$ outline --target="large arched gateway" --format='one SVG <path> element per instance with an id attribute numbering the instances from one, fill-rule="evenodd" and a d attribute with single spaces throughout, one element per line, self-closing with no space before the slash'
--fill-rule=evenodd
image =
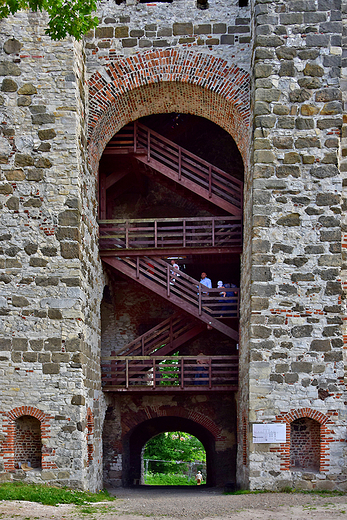
<path id="1" fill-rule="evenodd" d="M 279 489 L 284 486 L 343 488 L 346 432 L 344 289 L 346 281 L 343 192 L 346 188 L 345 62 L 342 33 L 345 15 L 337 2 L 246 2 L 209 0 L 206 10 L 191 0 L 156 2 L 98 0 L 98 26 L 79 41 L 52 42 L 45 34 L 46 14 L 22 12 L 1 22 L 0 39 L 0 210 L 0 367 L 1 389 L 0 430 L 0 469 L 12 477 L 32 451 L 23 449 L 26 435 L 31 439 L 35 468 L 25 473 L 25 479 L 96 490 L 102 487 L 103 478 L 114 485 L 130 485 L 139 480 L 140 451 L 149 435 L 168 429 L 174 421 L 204 441 L 210 463 L 209 484 L 221 486 L 227 482 L 253 489 Z"/>

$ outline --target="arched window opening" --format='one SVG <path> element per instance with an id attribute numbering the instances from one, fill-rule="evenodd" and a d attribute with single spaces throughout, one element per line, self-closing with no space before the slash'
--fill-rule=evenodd
<path id="1" fill-rule="evenodd" d="M 41 425 L 39 420 L 31 416 L 25 415 L 16 419 L 15 424 L 14 461 L 17 468 L 21 467 L 24 469 L 28 467 L 35 468 L 41 468 L 42 449 L 41 432 Z"/>
<path id="2" fill-rule="evenodd" d="M 308 418 L 301 418 L 291 422 L 290 461 L 291 469 L 310 469 L 315 471 L 319 471 L 320 465 L 320 424 L 315 420 Z"/>
<path id="3" fill-rule="evenodd" d="M 141 481 L 147 485 L 200 485 L 206 483 L 206 454 L 204 446 L 196 437 L 184 432 L 178 431 L 172 432 L 164 432 L 157 435 L 149 440 L 142 451 L 142 467 L 143 475 Z"/>

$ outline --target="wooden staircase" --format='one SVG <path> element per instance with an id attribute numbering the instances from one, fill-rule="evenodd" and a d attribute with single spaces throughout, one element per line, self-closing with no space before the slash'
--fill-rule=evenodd
<path id="1" fill-rule="evenodd" d="M 165 299 L 189 314 L 238 342 L 238 332 L 222 322 L 219 318 L 238 318 L 239 312 L 239 288 L 232 288 L 232 295 L 221 299 L 220 289 L 208 289 L 198 281 L 184 273 L 173 269 L 171 265 L 158 258 L 150 257 L 118 257 L 114 256 L 102 258 L 106 263 Z"/>
<path id="2" fill-rule="evenodd" d="M 133 153 L 135 159 L 140 163 L 158 172 L 221 208 L 236 216 L 242 216 L 243 198 L 243 182 L 230 174 L 220 169 L 145 126 L 137 122 L 126 128 L 109 143 L 103 154 L 116 154 Z"/>
<path id="3" fill-rule="evenodd" d="M 112 352 L 112 355 L 123 356 L 150 356 L 154 354 L 161 356 L 171 354 L 188 341 L 192 339 L 206 329 L 206 325 L 201 321 L 190 318 L 186 315 L 175 313 L 173 316 L 163 321 L 125 346 L 118 352 Z"/>

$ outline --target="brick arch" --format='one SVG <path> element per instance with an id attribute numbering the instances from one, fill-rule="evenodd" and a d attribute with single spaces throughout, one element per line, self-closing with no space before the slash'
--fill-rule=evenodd
<path id="1" fill-rule="evenodd" d="M 50 422 L 53 418 L 53 417 L 32 406 L 21 406 L 13 409 L 8 412 L 2 412 L 3 420 L 3 431 L 6 436 L 6 440 L 0 446 L 0 452 L 3 456 L 5 470 L 10 471 L 14 469 L 14 456 L 15 434 L 15 422 L 19 417 L 30 416 L 35 418 L 40 421 L 41 433 L 41 439 L 48 439 L 50 436 Z M 54 450 L 47 449 L 43 444 L 42 453 L 42 469 L 51 469 L 56 468 L 56 464 L 50 458 L 55 455 Z"/>
<path id="2" fill-rule="evenodd" d="M 281 467 L 282 470 L 290 470 L 290 447 L 291 425 L 292 422 L 298 419 L 305 418 L 309 418 L 314 420 L 320 424 L 320 472 L 327 472 L 329 469 L 329 452 L 330 444 L 335 440 L 331 438 L 332 430 L 326 425 L 333 425 L 334 423 L 329 417 L 318 411 L 311 408 L 301 408 L 296 410 L 295 409 L 281 414 L 276 418 L 276 422 L 286 423 L 286 443 L 281 444 L 276 448 L 271 448 L 270 452 L 276 452 L 280 454 L 282 460 Z"/>
<path id="3" fill-rule="evenodd" d="M 297 419 L 304 418 L 310 418 L 315 420 L 321 424 L 321 425 L 325 425 L 329 421 L 329 417 L 318 411 L 310 408 L 302 408 L 297 410 L 292 410 L 289 412 L 281 414 L 281 422 L 285 422 L 290 424 L 292 422 Z"/>
<path id="4" fill-rule="evenodd" d="M 177 112 L 194 114 L 211 120 L 226 130 L 234 139 L 246 165 L 249 152 L 249 135 L 250 101 L 249 97 L 250 77 L 246 71 L 220 58 L 186 49 L 170 49 L 142 52 L 129 57 L 120 57 L 105 66 L 103 71 L 96 71 L 89 80 L 89 157 L 92 170 L 96 173 L 99 160 L 107 143 L 116 132 L 126 124 L 143 116 L 159 113 Z"/>
<path id="5" fill-rule="evenodd" d="M 46 414 L 40 410 L 34 407 L 28 406 L 22 406 L 12 409 L 9 413 L 8 411 L 7 416 L 13 420 L 14 420 L 22 416 L 26 415 L 34 417 L 40 421 L 41 422 L 45 421 L 46 415 Z"/>
<path id="6" fill-rule="evenodd" d="M 221 441 L 225 438 L 222 437 L 222 429 L 218 426 L 207 416 L 199 412 L 188 410 L 182 407 L 147 407 L 143 410 L 141 410 L 137 413 L 132 413 L 122 417 L 122 437 L 125 437 L 129 432 L 131 430 L 135 428 L 145 421 L 161 417 L 178 417 L 188 419 L 193 422 L 209 431 L 216 441 Z"/>

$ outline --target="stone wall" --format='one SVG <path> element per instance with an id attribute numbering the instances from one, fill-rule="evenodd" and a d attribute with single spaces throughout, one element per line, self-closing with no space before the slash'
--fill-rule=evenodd
<path id="1" fill-rule="evenodd" d="M 100 335 L 99 310 L 101 276 L 96 235 L 95 179 L 88 174 L 85 150 L 86 95 L 83 47 L 71 41 L 53 42 L 43 34 L 47 19 L 45 15 L 24 12 L 1 22 L 1 51 L 0 76 L 1 90 L 1 149 L 0 200 L 2 212 L 0 225 L 1 309 L 1 376 L 2 380 L 1 421 L 2 433 L 1 468 L 13 468 L 13 410 L 26 410 L 27 415 L 39 414 L 50 432 L 42 439 L 44 460 L 41 474 L 35 473 L 37 479 L 93 489 L 101 486 L 100 471 L 101 454 L 97 450 L 95 464 L 87 469 L 86 403 L 99 414 L 97 406 L 102 398 L 100 391 L 99 345 L 98 340 Z M 96 419 L 96 438 L 100 440 L 100 429 Z"/>
<path id="2" fill-rule="evenodd" d="M 341 303 L 341 206 L 342 180 L 339 174 L 338 163 L 342 117 L 342 95 L 340 86 L 342 21 L 339 1 L 331 0 L 295 0 L 288 2 L 259 2 L 255 4 L 254 95 L 254 153 L 252 273 L 252 336 L 250 344 L 250 422 L 272 422 L 280 419 L 286 413 L 301 409 L 301 417 L 315 417 L 314 410 L 322 415 L 321 424 L 330 424 L 330 443 L 322 439 L 321 473 L 312 477 L 322 488 L 337 485 L 340 478 L 346 426 L 343 399 L 345 395 Z M 287 455 L 290 438 L 288 433 L 287 444 L 278 446 L 250 444 L 250 488 L 278 488 L 284 485 L 312 486 L 290 471 Z"/>

